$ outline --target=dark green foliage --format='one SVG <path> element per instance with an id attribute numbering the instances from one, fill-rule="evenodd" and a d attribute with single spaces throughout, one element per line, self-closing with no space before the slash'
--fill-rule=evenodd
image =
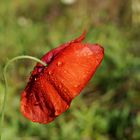
<path id="1" fill-rule="evenodd" d="M 124 6 L 121 0 L 118 0 L 114 8 L 114 3 L 109 0 L 108 3 L 103 2 L 94 2 L 90 0 L 86 1 L 80 0 L 71 5 L 67 5 L 61 1 L 43 0 L 42 1 L 26 0 L 20 1 L 14 0 L 8 1 L 0 2 L 0 68 L 1 72 L 7 60 L 18 55 L 31 55 L 39 58 L 49 50 L 63 43 L 71 40 L 80 35 L 84 29 L 87 29 L 87 36 L 85 42 L 98 43 L 105 47 L 105 57 L 100 67 L 97 71 L 95 75 L 82 93 L 73 101 L 70 109 L 51 123 L 47 125 L 35 124 L 24 118 L 20 112 L 20 97 L 21 93 L 24 88 L 31 71 L 35 63 L 30 61 L 24 60 L 18 61 L 14 64 L 10 66 L 8 73 L 8 81 L 9 85 L 3 136 L 3 140 L 139 140 L 140 138 L 140 61 L 139 57 L 140 53 L 140 29 L 138 26 L 132 27 L 131 23 L 128 22 L 130 12 L 124 11 L 131 7 L 123 9 L 123 15 L 120 14 Z M 4 83 L 3 82 L 2 73 L 0 73 L 0 108 L 2 104 Z"/>

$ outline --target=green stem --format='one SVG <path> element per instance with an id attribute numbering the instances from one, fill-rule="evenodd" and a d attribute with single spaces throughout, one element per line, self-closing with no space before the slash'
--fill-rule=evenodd
<path id="1" fill-rule="evenodd" d="M 47 64 L 46 63 L 42 61 L 37 58 L 30 56 L 25 55 L 21 56 L 18 56 L 13 58 L 7 62 L 4 68 L 3 73 L 5 85 L 4 93 L 4 97 L 2 107 L 1 113 L 0 124 L 0 140 L 2 140 L 2 136 L 3 124 L 4 120 L 5 108 L 7 96 L 8 83 L 7 80 L 6 72 L 8 67 L 13 61 L 21 59 L 30 59 L 40 63 L 45 66 L 47 66 Z"/>

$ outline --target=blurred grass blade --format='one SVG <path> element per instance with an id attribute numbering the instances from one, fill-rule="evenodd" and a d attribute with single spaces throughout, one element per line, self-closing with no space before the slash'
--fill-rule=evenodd
<path id="1" fill-rule="evenodd" d="M 5 84 L 4 97 L 2 107 L 1 113 L 0 124 L 0 140 L 2 139 L 2 135 L 3 125 L 4 120 L 5 108 L 7 96 L 7 92 L 8 86 L 7 78 L 6 74 L 8 66 L 14 61 L 16 60 L 23 59 L 30 59 L 40 63 L 45 66 L 48 65 L 39 59 L 31 56 L 25 55 L 21 55 L 23 56 L 18 56 L 13 58 L 7 62 L 4 68 L 3 73 L 4 80 Z"/>

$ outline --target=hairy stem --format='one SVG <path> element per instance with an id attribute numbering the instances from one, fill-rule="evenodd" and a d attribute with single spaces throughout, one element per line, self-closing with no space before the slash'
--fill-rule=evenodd
<path id="1" fill-rule="evenodd" d="M 8 66 L 14 61 L 16 60 L 23 59 L 28 59 L 33 60 L 40 63 L 45 66 L 47 66 L 47 64 L 39 59 L 31 56 L 25 55 L 21 55 L 23 56 L 18 56 L 13 58 L 7 62 L 4 68 L 3 73 L 4 80 L 5 84 L 4 93 L 4 97 L 2 107 L 1 113 L 0 124 L 0 140 L 2 140 L 2 136 L 3 124 L 4 120 L 5 108 L 7 96 L 7 92 L 8 86 L 7 78 L 6 74 Z"/>

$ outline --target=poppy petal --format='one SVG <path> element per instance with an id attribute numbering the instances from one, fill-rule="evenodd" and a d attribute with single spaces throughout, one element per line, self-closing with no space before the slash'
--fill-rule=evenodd
<path id="1" fill-rule="evenodd" d="M 34 122 L 37 122 L 46 124 L 54 120 L 58 116 L 64 112 L 68 109 L 73 98 L 80 94 L 81 91 L 92 77 L 102 60 L 104 55 L 104 49 L 100 45 L 96 44 L 84 44 L 80 42 L 85 38 L 85 31 L 80 37 L 68 43 L 59 46 L 58 48 L 54 49 L 43 56 L 41 60 L 42 60 L 49 65 L 46 67 L 38 63 L 37 64 L 34 69 L 27 85 L 25 89 L 22 94 L 21 101 L 21 111 L 25 117 L 29 119 Z"/>
<path id="2" fill-rule="evenodd" d="M 81 40 L 84 40 L 86 33 L 86 31 L 84 31 L 81 36 L 67 43 L 63 44 L 58 47 L 54 49 L 53 49 L 44 55 L 41 59 L 43 61 L 47 64 L 51 63 L 52 60 L 62 51 L 67 47 L 73 43 L 79 43 L 83 41 Z M 41 65 L 43 64 L 38 63 L 37 64 L 33 72 L 31 73 L 34 75 L 41 72 L 45 66 Z"/>

